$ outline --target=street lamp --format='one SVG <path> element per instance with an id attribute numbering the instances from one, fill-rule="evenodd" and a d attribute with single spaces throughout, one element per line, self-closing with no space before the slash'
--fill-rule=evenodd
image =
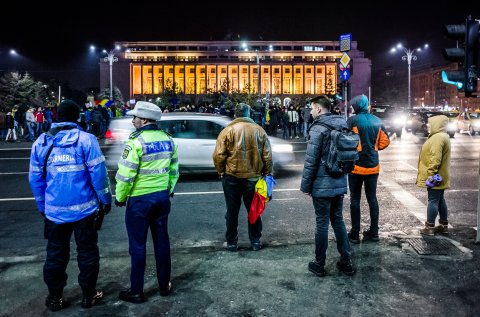
<path id="1" fill-rule="evenodd" d="M 257 72 L 257 86 L 258 94 L 260 97 L 261 93 L 261 80 L 260 75 L 261 77 L 260 65 L 260 61 L 258 49 L 256 49 L 255 52 L 256 56 Z M 245 42 L 244 41 L 241 45 L 241 46 L 245 52 L 249 51 L 248 44 Z"/>
<path id="2" fill-rule="evenodd" d="M 112 70 L 113 62 L 118 62 L 118 58 L 114 55 L 115 51 L 120 49 L 121 48 L 117 45 L 114 49 L 112 49 L 109 51 L 103 50 L 103 53 L 107 54 L 107 55 L 104 59 L 105 62 L 109 61 L 109 66 L 110 84 L 110 100 L 113 100 L 113 87 Z"/>
<path id="3" fill-rule="evenodd" d="M 405 54 L 402 58 L 403 61 L 407 61 L 408 67 L 408 108 L 411 108 L 411 62 L 417 60 L 417 56 L 413 54 L 417 51 L 421 51 L 422 49 L 421 48 L 417 48 L 413 50 L 404 47 L 399 43 L 397 46 L 391 49 L 391 52 L 394 53 L 398 50 L 402 49 Z M 425 49 L 428 48 L 428 44 L 425 44 L 424 47 Z"/>

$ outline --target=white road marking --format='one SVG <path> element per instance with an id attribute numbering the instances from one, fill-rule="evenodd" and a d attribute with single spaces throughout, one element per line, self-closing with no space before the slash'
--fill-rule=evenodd
<path id="1" fill-rule="evenodd" d="M 221 191 L 210 191 L 208 192 L 175 192 L 175 196 L 180 195 L 199 195 L 218 194 L 222 194 L 225 192 Z M 23 201 L 34 200 L 34 198 L 32 197 L 25 197 L 23 198 L 4 198 L 0 199 L 0 202 L 15 201 Z M 301 191 L 297 188 L 286 188 L 284 189 L 275 189 L 272 191 L 276 192 L 297 191 Z M 117 195 L 111 195 L 114 197 Z M 281 200 L 279 199 L 274 199 L 277 200 Z"/>
<path id="2" fill-rule="evenodd" d="M 29 256 L 20 256 L 4 257 L 0 257 L 0 263 L 18 263 L 30 261 L 34 261 L 38 260 L 39 257 L 35 255 L 31 255 Z"/>
<path id="3" fill-rule="evenodd" d="M 407 191 L 402 188 L 399 184 L 391 180 L 387 179 L 379 179 L 379 181 L 400 203 L 406 207 L 407 211 L 414 215 L 423 224 L 426 220 L 426 206 L 419 200 L 414 196 Z"/>

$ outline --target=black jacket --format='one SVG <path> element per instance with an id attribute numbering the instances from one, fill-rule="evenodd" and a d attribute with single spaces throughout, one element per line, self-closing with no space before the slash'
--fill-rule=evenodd
<path id="1" fill-rule="evenodd" d="M 330 176 L 327 171 L 324 163 L 328 153 L 328 142 L 329 130 L 324 125 L 334 128 L 347 128 L 346 120 L 341 116 L 328 113 L 317 117 L 313 122 L 308 131 L 308 140 L 305 158 L 304 168 L 302 177 L 300 190 L 305 193 L 309 193 L 314 197 L 333 197 L 347 193 L 347 174 L 337 177 Z"/>

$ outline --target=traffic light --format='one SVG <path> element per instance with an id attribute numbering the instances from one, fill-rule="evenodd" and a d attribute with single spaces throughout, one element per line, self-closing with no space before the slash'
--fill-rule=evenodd
<path id="1" fill-rule="evenodd" d="M 337 83 L 336 96 L 336 98 L 340 100 L 344 100 L 344 81 Z"/>
<path id="2" fill-rule="evenodd" d="M 444 25 L 444 33 L 447 38 L 457 40 L 457 47 L 453 48 L 445 48 L 443 53 L 446 59 L 458 63 L 458 70 L 446 71 L 442 71 L 442 82 L 449 84 L 455 84 L 460 92 L 462 90 L 467 98 L 477 91 L 477 84 L 479 60 L 479 21 L 472 19 L 470 15 L 466 20 L 465 24 L 449 25 Z"/>
<path id="3" fill-rule="evenodd" d="M 349 100 L 351 99 L 351 83 L 347 81 L 342 81 L 337 84 L 336 94 L 336 98 L 340 100 L 345 101 L 346 99 Z"/>

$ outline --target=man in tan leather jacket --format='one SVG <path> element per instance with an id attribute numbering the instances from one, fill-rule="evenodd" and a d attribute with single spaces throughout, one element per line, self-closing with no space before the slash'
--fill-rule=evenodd
<path id="1" fill-rule="evenodd" d="M 227 207 L 226 217 L 226 229 L 227 250 L 233 252 L 237 250 L 238 234 L 238 218 L 242 197 L 248 213 L 254 196 L 256 182 L 260 177 L 271 173 L 273 164 L 270 143 L 267 135 L 263 128 L 250 118 L 250 106 L 241 102 L 235 109 L 235 118 L 218 136 L 213 156 L 214 165 L 221 178 Z M 262 221 L 260 216 L 254 224 L 248 223 L 248 232 L 253 251 L 261 250 Z"/>

